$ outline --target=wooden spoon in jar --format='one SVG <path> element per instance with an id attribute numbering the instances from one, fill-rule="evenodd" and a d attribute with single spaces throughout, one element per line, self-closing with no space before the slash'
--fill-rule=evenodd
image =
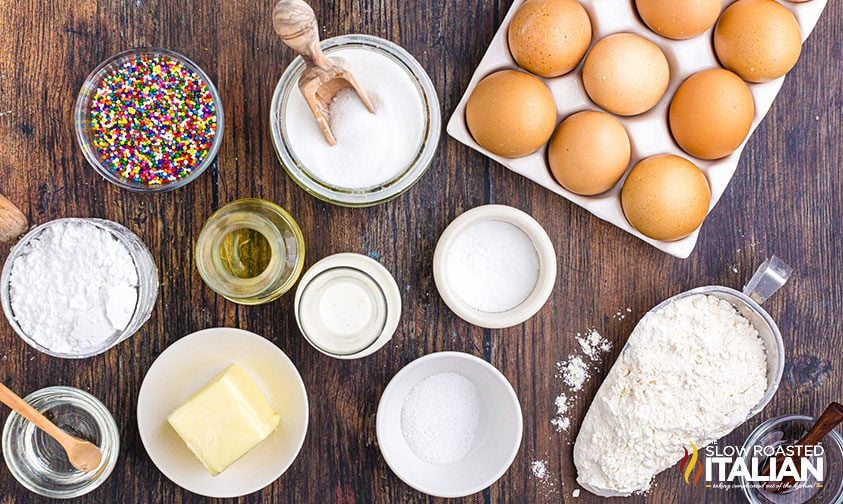
<path id="1" fill-rule="evenodd" d="M 0 382 L 0 401 L 8 406 L 28 420 L 55 440 L 63 447 L 71 464 L 77 469 L 83 472 L 90 472 L 96 470 L 100 465 L 103 457 L 100 449 L 92 443 L 77 438 L 65 432 Z"/>
<path id="2" fill-rule="evenodd" d="M 317 23 L 314 12 L 310 6 L 302 0 L 278 0 L 273 11 L 273 25 L 276 32 L 285 44 L 301 55 L 307 67 L 299 79 L 299 87 L 327 142 L 332 146 L 336 144 L 336 140 L 331 130 L 328 118 L 330 105 L 337 93 L 343 89 L 352 88 L 369 111 L 374 114 L 374 108 L 368 97 L 342 59 L 326 57 L 321 50 Z"/>
<path id="3" fill-rule="evenodd" d="M 793 445 L 795 456 L 778 455 L 769 459 L 761 474 L 768 477 L 771 470 L 771 465 L 774 457 L 776 466 L 781 468 L 787 458 L 796 458 L 796 469 L 801 472 L 802 454 L 806 447 L 815 447 L 826 435 L 843 422 L 843 404 L 832 402 L 810 429 L 798 442 Z M 782 493 L 793 487 L 796 482 L 792 476 L 786 476 L 780 481 L 770 481 L 764 485 L 765 490 L 775 493 Z"/>
<path id="4" fill-rule="evenodd" d="M 25 232 L 28 226 L 27 220 L 23 213 L 13 204 L 0 193 L 0 242 L 10 242 Z"/>

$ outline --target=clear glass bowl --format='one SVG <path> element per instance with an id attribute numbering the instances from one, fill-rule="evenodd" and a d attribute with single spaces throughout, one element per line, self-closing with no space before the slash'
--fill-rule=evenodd
<path id="1" fill-rule="evenodd" d="M 25 400 L 63 430 L 75 436 L 92 442 L 101 449 L 103 456 L 100 466 L 94 471 L 87 473 L 77 470 L 70 464 L 64 451 L 59 444 L 17 413 L 11 413 L 7 418 L 2 435 L 2 445 L 3 455 L 10 472 L 27 489 L 39 495 L 59 499 L 75 498 L 89 493 L 101 485 L 110 475 L 116 464 L 120 449 L 120 440 L 117 426 L 110 412 L 100 401 L 84 391 L 70 387 L 57 386 L 43 389 L 32 393 Z"/>
<path id="2" fill-rule="evenodd" d="M 749 502 L 755 504 L 799 504 L 803 503 L 832 504 L 843 504 L 843 436 L 836 430 L 832 430 L 821 442 L 824 451 L 823 455 L 824 475 L 821 487 L 809 485 L 779 494 L 764 491 L 757 482 L 748 482 L 742 477 L 740 483 L 744 494 Z M 752 467 L 753 447 L 775 447 L 793 444 L 803 437 L 815 422 L 814 418 L 808 416 L 788 415 L 767 420 L 754 429 L 743 445 L 743 449 L 747 450 L 744 460 L 748 467 Z M 763 467 L 763 461 L 758 460 L 759 467 Z M 759 457 L 764 457 L 762 453 Z"/>
<path id="3" fill-rule="evenodd" d="M 200 275 L 210 288 L 230 301 L 246 305 L 256 305 L 273 301 L 290 290 L 297 280 L 304 266 L 305 244 L 301 230 L 293 217 L 277 204 L 262 199 L 241 199 L 228 204 L 212 214 L 201 231 L 196 245 L 195 258 Z M 249 266 L 260 265 L 256 270 Z M 254 245 L 258 241 L 263 245 Z"/>
<path id="4" fill-rule="evenodd" d="M 120 187 L 131 191 L 151 193 L 170 191 L 185 186 L 200 176 L 213 162 L 216 157 L 223 139 L 224 117 L 221 99 L 213 83 L 206 73 L 188 58 L 176 52 L 161 48 L 136 48 L 121 52 L 110 57 L 92 71 L 83 84 L 76 101 L 74 113 L 74 121 L 77 140 L 86 159 L 93 168 L 106 180 Z M 217 113 L 217 132 L 210 150 L 199 166 L 195 168 L 188 176 L 177 181 L 159 185 L 150 185 L 129 180 L 116 174 L 103 164 L 97 148 L 93 145 L 90 133 L 90 105 L 99 85 L 101 79 L 126 62 L 140 56 L 155 56 L 156 54 L 178 60 L 195 73 L 204 81 L 213 97 Z"/>
<path id="5" fill-rule="evenodd" d="M 295 58 L 285 71 L 275 89 L 270 110 L 270 123 L 274 146 L 281 164 L 293 180 L 308 193 L 326 202 L 341 206 L 356 207 L 372 206 L 394 199 L 411 188 L 429 168 L 437 148 L 441 131 L 441 118 L 438 96 L 428 75 L 415 58 L 398 45 L 375 36 L 354 34 L 336 37 L 323 41 L 321 46 L 326 55 L 340 48 L 359 47 L 379 52 L 387 56 L 403 67 L 416 85 L 426 113 L 423 140 L 416 156 L 408 166 L 389 181 L 371 188 L 363 189 L 348 189 L 329 185 L 313 176 L 306 166 L 301 163 L 289 145 L 286 120 L 286 107 L 291 93 L 299 92 L 298 81 L 306 66 L 301 57 Z"/>
<path id="6" fill-rule="evenodd" d="M 150 317 L 158 296 L 159 281 L 157 268 L 148 249 L 139 237 L 123 226 L 112 221 L 89 218 L 67 218 L 50 221 L 34 228 L 25 235 L 21 239 L 12 249 L 4 265 L 0 279 L 0 299 L 4 314 L 15 332 L 28 344 L 39 351 L 54 357 L 76 359 L 88 358 L 105 352 L 135 334 Z M 75 354 L 58 353 L 40 345 L 27 335 L 15 319 L 11 304 L 11 296 L 10 279 L 13 265 L 16 259 L 28 252 L 30 242 L 49 227 L 66 222 L 87 223 L 108 231 L 125 246 L 133 260 L 138 272 L 138 300 L 133 314 L 126 328 L 104 341 L 100 346 Z"/>

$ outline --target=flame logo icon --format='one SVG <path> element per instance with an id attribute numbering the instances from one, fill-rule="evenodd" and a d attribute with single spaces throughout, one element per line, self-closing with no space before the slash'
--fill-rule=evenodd
<path id="1" fill-rule="evenodd" d="M 701 464 L 698 466 L 699 453 L 696 444 L 690 441 L 692 451 L 691 451 L 690 455 L 687 448 L 683 448 L 684 454 L 680 464 L 679 470 L 683 477 L 686 484 L 691 484 L 693 475 L 693 485 L 696 486 L 701 478 L 703 472 Z"/>

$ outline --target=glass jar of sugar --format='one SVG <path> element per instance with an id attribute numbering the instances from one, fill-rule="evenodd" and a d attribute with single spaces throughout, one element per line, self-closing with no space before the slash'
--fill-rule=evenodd
<path id="1" fill-rule="evenodd" d="M 200 275 L 210 288 L 227 299 L 240 304 L 255 305 L 273 301 L 291 289 L 301 273 L 304 264 L 305 246 L 302 232 L 294 218 L 277 204 L 262 199 L 242 199 L 230 203 L 211 215 L 202 230 L 196 244 L 195 259 Z"/>
<path id="2" fill-rule="evenodd" d="M 42 352 L 55 357 L 81 359 L 101 354 L 134 335 L 150 317 L 158 296 L 158 271 L 150 252 L 140 238 L 124 226 L 108 220 L 88 218 L 65 218 L 48 222 L 34 228 L 19 241 L 9 254 L 0 277 L 0 298 L 5 316 L 16 333 L 29 345 Z M 47 311 L 51 317 L 42 317 Z"/>
<path id="3" fill-rule="evenodd" d="M 101 485 L 110 475 L 116 464 L 119 453 L 120 443 L 118 428 L 110 412 L 101 402 L 86 392 L 72 387 L 56 386 L 37 391 L 24 398 L 28 403 L 47 417 L 60 428 L 77 437 L 91 442 L 99 447 L 103 455 L 101 465 L 92 472 L 82 472 L 72 466 L 60 445 L 33 424 L 14 412 L 8 416 L 2 435 L 2 449 L 6 464 L 14 477 L 27 489 L 39 495 L 59 499 L 75 498 L 89 493 Z"/>
<path id="4" fill-rule="evenodd" d="M 375 107 L 375 114 L 369 113 L 351 90 L 342 91 L 331 104 L 330 123 L 338 144 L 332 146 L 327 143 L 298 88 L 298 81 L 306 65 L 299 56 L 289 65 L 276 87 L 270 111 L 270 121 L 274 145 L 281 164 L 296 183 L 309 193 L 322 200 L 337 205 L 355 207 L 371 206 L 391 200 L 406 191 L 415 184 L 428 168 L 436 150 L 441 130 L 441 120 L 438 97 L 429 77 L 419 63 L 404 49 L 384 39 L 367 35 L 347 35 L 325 40 L 321 47 L 328 57 L 344 59 Z"/>

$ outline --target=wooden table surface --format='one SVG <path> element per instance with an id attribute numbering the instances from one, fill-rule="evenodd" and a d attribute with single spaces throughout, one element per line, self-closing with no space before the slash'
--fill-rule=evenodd
<path id="1" fill-rule="evenodd" d="M 53 359 L 26 346 L 5 322 L 0 323 L 0 380 L 22 394 L 56 384 L 79 387 L 100 398 L 116 417 L 123 443 L 118 464 L 107 483 L 79 502 L 204 502 L 168 481 L 149 460 L 139 437 L 134 409 L 145 372 L 167 346 L 196 330 L 223 325 L 260 333 L 283 349 L 300 369 L 311 400 L 310 431 L 297 461 L 276 483 L 240 502 L 431 502 L 393 475 L 380 455 L 374 432 L 377 399 L 392 376 L 411 360 L 435 351 L 456 350 L 483 357 L 502 371 L 516 389 L 524 414 L 524 438 L 516 461 L 499 482 L 463 502 L 568 502 L 576 485 L 571 446 L 590 401 L 638 318 L 662 299 L 699 285 L 718 284 L 740 288 L 761 261 L 775 252 L 796 268 L 791 282 L 765 306 L 778 321 L 786 343 L 787 365 L 779 392 L 765 410 L 723 440 L 738 445 L 761 420 L 788 413 L 817 414 L 843 390 L 843 233 L 843 174 L 841 168 L 843 85 L 843 2 L 831 0 L 769 114 L 749 142 L 732 183 L 702 229 L 697 249 L 688 261 L 670 257 L 443 135 L 433 167 L 412 190 L 390 203 L 367 209 L 346 209 L 325 204 L 301 191 L 284 172 L 274 154 L 268 124 L 270 96 L 291 55 L 271 30 L 269 0 L 84 0 L 51 2 L 2 0 L 0 13 L 0 190 L 23 209 L 33 224 L 70 216 L 109 218 L 128 227 L 147 243 L 161 272 L 160 297 L 152 318 L 134 338 L 97 357 L 81 361 Z M 396 276 L 405 302 L 401 324 L 392 342 L 371 357 L 347 363 L 322 356 L 300 337 L 292 312 L 292 295 L 260 307 L 241 307 L 219 297 L 203 284 L 193 263 L 192 246 L 206 218 L 221 205 L 242 197 L 259 197 L 280 203 L 298 219 L 307 241 L 307 266 L 329 254 L 351 251 L 374 256 Z M 74 137 L 72 114 L 75 97 L 86 75 L 109 55 L 134 46 L 165 46 L 189 56 L 208 72 L 221 92 L 226 118 L 224 140 L 215 167 L 189 186 L 165 195 L 138 196 L 104 182 L 86 163 Z M 474 327 L 454 316 L 438 295 L 432 277 L 432 256 L 438 236 L 459 213 L 486 203 L 510 204 L 533 215 L 549 232 L 558 254 L 559 272 L 552 298 L 537 316 L 517 328 L 492 331 Z M 443 121 L 449 117 L 512 0 L 315 1 L 325 37 L 360 31 L 396 41 L 414 54 L 430 74 L 441 99 Z M 615 344 L 596 366 L 585 388 L 575 398 L 570 431 L 557 434 L 551 425 L 554 397 L 565 389 L 554 364 L 577 350 L 574 333 L 594 327 Z M 741 494 L 686 486 L 673 469 L 658 476 L 652 493 L 633 501 L 672 502 L 741 502 Z M 0 504 L 39 502 L 0 465 Z M 550 476 L 543 483 L 532 476 L 530 462 L 546 459 Z M 5 259 L 10 245 L 0 245 L 0 259 Z M 598 501 L 583 491 L 580 501 Z"/>

